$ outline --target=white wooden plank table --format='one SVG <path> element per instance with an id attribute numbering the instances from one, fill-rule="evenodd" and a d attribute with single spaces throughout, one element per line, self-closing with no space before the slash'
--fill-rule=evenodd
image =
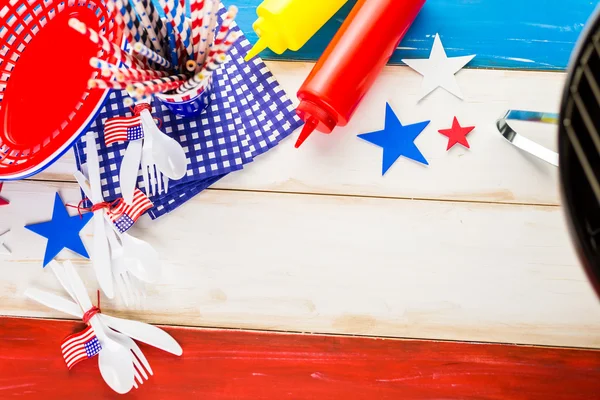
<path id="1" fill-rule="evenodd" d="M 508 71 L 465 70 L 456 75 L 466 98 L 463 102 L 440 90 L 416 104 L 421 77 L 406 67 L 387 67 L 348 127 L 327 136 L 316 134 L 298 151 L 290 138 L 243 170 L 232 174 L 172 213 L 156 221 L 143 221 L 134 232 L 160 250 L 166 273 L 160 285 L 148 286 L 145 309 L 127 311 L 119 301 L 103 301 L 103 308 L 112 313 L 163 324 L 480 341 L 600 348 L 600 306 L 574 254 L 559 201 L 557 170 L 516 150 L 495 129 L 494 121 L 510 108 L 557 112 L 565 75 L 561 73 Z M 59 191 L 65 201 L 76 204 L 81 197 L 71 175 L 76 166 L 70 153 L 45 172 L 28 181 L 6 184 L 2 194 L 11 201 L 11 206 L 0 208 L 0 230 L 13 229 L 7 244 L 14 254 L 0 257 L 0 315 L 65 317 L 24 298 L 23 291 L 30 285 L 59 292 L 59 287 L 50 271 L 40 272 L 45 240 L 25 230 L 23 225 L 50 219 L 54 192 Z M 431 163 L 429 168 L 402 158 L 381 178 L 381 150 L 356 138 L 357 134 L 382 129 L 386 101 L 391 104 L 405 124 L 431 119 L 431 124 L 415 142 Z M 269 62 L 269 67 L 292 96 L 313 66 L 307 63 Z M 463 125 L 478 126 L 469 136 L 470 150 L 457 147 L 446 153 L 447 139 L 436 131 L 449 127 L 455 114 Z M 60 257 L 74 258 L 91 294 L 97 286 L 89 262 L 64 251 Z M 531 136 L 551 146 L 557 135 L 552 126 L 526 124 Z M 90 229 L 86 231 L 83 242 L 90 243 Z"/>

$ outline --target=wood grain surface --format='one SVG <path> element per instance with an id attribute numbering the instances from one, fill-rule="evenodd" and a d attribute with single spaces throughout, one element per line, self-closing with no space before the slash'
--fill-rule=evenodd
<path id="1" fill-rule="evenodd" d="M 540 1 L 500 0 L 427 0 L 422 10 L 392 58 L 391 63 L 400 63 L 402 58 L 424 58 L 429 56 L 435 34 L 439 33 L 449 56 L 460 56 L 470 54 L 478 54 L 469 67 L 551 70 L 561 70 L 566 68 L 573 48 L 586 23 L 592 14 L 598 2 L 586 0 L 546 0 Z M 270 59 L 316 60 L 322 53 L 347 16 L 356 0 L 350 0 L 342 10 L 298 52 L 287 52 L 280 56 L 267 51 L 260 55 Z M 244 32 L 253 44 L 257 38 L 251 26 L 256 19 L 256 8 L 263 0 L 240 0 L 226 2 L 226 4 L 235 4 L 241 9 L 237 20 Z"/>
<path id="2" fill-rule="evenodd" d="M 180 358 L 141 344 L 142 349 L 155 373 L 144 385 L 126 395 L 131 399 L 201 398 L 210 399 L 460 399 L 594 399 L 600 390 L 600 351 L 527 347 L 521 346 L 303 335 L 165 327 L 180 343 L 185 351 Z M 85 361 L 68 371 L 60 354 L 60 341 L 71 332 L 84 328 L 80 323 L 45 320 L 0 318 L 0 394 L 1 398 L 52 398 L 69 399 L 83 396 L 99 399 L 121 398 L 105 385 L 99 373 L 96 359 Z"/>
<path id="3" fill-rule="evenodd" d="M 295 140 L 290 138 L 240 171 L 231 174 L 213 187 L 217 188 L 296 193 L 309 193 L 399 198 L 558 205 L 560 200 L 557 169 L 516 149 L 501 136 L 495 126 L 495 121 L 509 109 L 520 109 L 558 112 L 565 74 L 543 72 L 464 70 L 456 75 L 465 97 L 463 102 L 441 88 L 417 104 L 422 77 L 407 67 L 387 67 L 373 89 L 364 100 L 351 123 L 346 128 L 338 128 L 330 135 L 315 133 L 300 150 L 293 147 Z M 386 102 L 390 103 L 404 124 L 432 120 L 415 142 L 430 163 L 428 167 L 404 158 L 399 159 L 385 176 L 381 176 L 382 150 L 357 138 L 358 134 L 383 129 Z M 267 65 L 294 101 L 295 93 L 312 68 L 312 64 L 271 62 Z M 513 126 L 528 137 L 551 148 L 556 148 L 557 130 L 554 125 L 530 123 L 517 124 Z M 457 145 L 447 153 L 447 138 L 437 131 L 450 127 L 454 116 L 464 125 L 477 127 L 469 136 L 470 150 Z M 44 173 L 38 175 L 33 179 L 71 181 L 75 166 L 71 152 Z"/>
<path id="4" fill-rule="evenodd" d="M 147 296 L 143 310 L 127 310 L 123 302 L 103 300 L 104 308 L 114 314 L 164 324 L 403 337 L 483 341 L 587 347 L 600 347 L 600 306 L 573 252 L 561 211 L 558 207 L 364 198 L 344 196 L 303 195 L 222 190 L 209 190 L 167 216 L 154 221 L 144 220 L 132 233 L 150 242 L 159 251 L 165 270 L 160 284 L 146 286 Z M 22 296 L 28 286 L 63 293 L 51 272 L 40 269 L 46 240 L 22 228 L 26 224 L 50 219 L 54 195 L 58 190 L 66 203 L 78 204 L 80 194 L 74 184 L 39 182 L 7 183 L 2 193 L 12 205 L 0 208 L 0 228 L 13 227 L 6 244 L 14 254 L 0 257 L 0 315 L 66 317 Z M 60 257 L 73 257 L 91 295 L 98 285 L 89 262 L 65 250 Z M 91 223 L 84 234 L 84 242 L 91 248 Z"/>

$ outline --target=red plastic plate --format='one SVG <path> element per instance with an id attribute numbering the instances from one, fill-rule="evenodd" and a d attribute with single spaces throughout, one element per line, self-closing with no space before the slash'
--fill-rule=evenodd
<path id="1" fill-rule="evenodd" d="M 113 42 L 120 43 L 121 36 L 102 0 L 9 0 L 8 5 L 0 6 L 0 179 L 13 179 L 29 175 L 42 169 L 60 155 L 76 138 L 95 115 L 106 93 L 98 90 L 88 91 L 87 82 L 96 73 L 89 64 L 89 59 L 94 56 L 107 59 L 100 53 L 97 46 L 68 26 L 69 18 L 75 17 Z"/>

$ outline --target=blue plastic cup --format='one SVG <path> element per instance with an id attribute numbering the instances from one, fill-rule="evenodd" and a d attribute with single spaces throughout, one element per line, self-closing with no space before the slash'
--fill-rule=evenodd
<path id="1" fill-rule="evenodd" d="M 211 76 L 203 90 L 194 89 L 182 94 L 174 96 L 170 95 L 156 94 L 155 97 L 174 114 L 186 118 L 196 117 L 206 109 L 210 103 L 213 86 L 213 80 Z"/>

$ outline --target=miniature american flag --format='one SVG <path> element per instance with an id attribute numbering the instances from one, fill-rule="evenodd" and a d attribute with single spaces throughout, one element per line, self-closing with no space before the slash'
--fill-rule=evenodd
<path id="1" fill-rule="evenodd" d="M 64 339 L 63 343 L 61 344 L 61 348 L 63 356 L 68 368 L 70 369 L 79 362 L 92 357 L 98 354 L 102 348 L 98 340 L 92 327 L 89 326 L 81 332 L 71 335 Z"/>
<path id="2" fill-rule="evenodd" d="M 127 204 L 123 201 L 111 209 L 108 213 L 109 218 L 119 231 L 123 233 L 130 229 L 140 216 L 153 207 L 153 204 L 143 192 L 138 189 L 136 189 L 134 193 L 134 198 L 132 204 Z"/>
<path id="3" fill-rule="evenodd" d="M 120 117 L 108 119 L 105 124 L 104 129 L 104 135 L 105 143 L 107 146 L 113 143 L 142 139 L 144 136 L 143 129 L 140 116 L 134 116 L 132 117 Z"/>

